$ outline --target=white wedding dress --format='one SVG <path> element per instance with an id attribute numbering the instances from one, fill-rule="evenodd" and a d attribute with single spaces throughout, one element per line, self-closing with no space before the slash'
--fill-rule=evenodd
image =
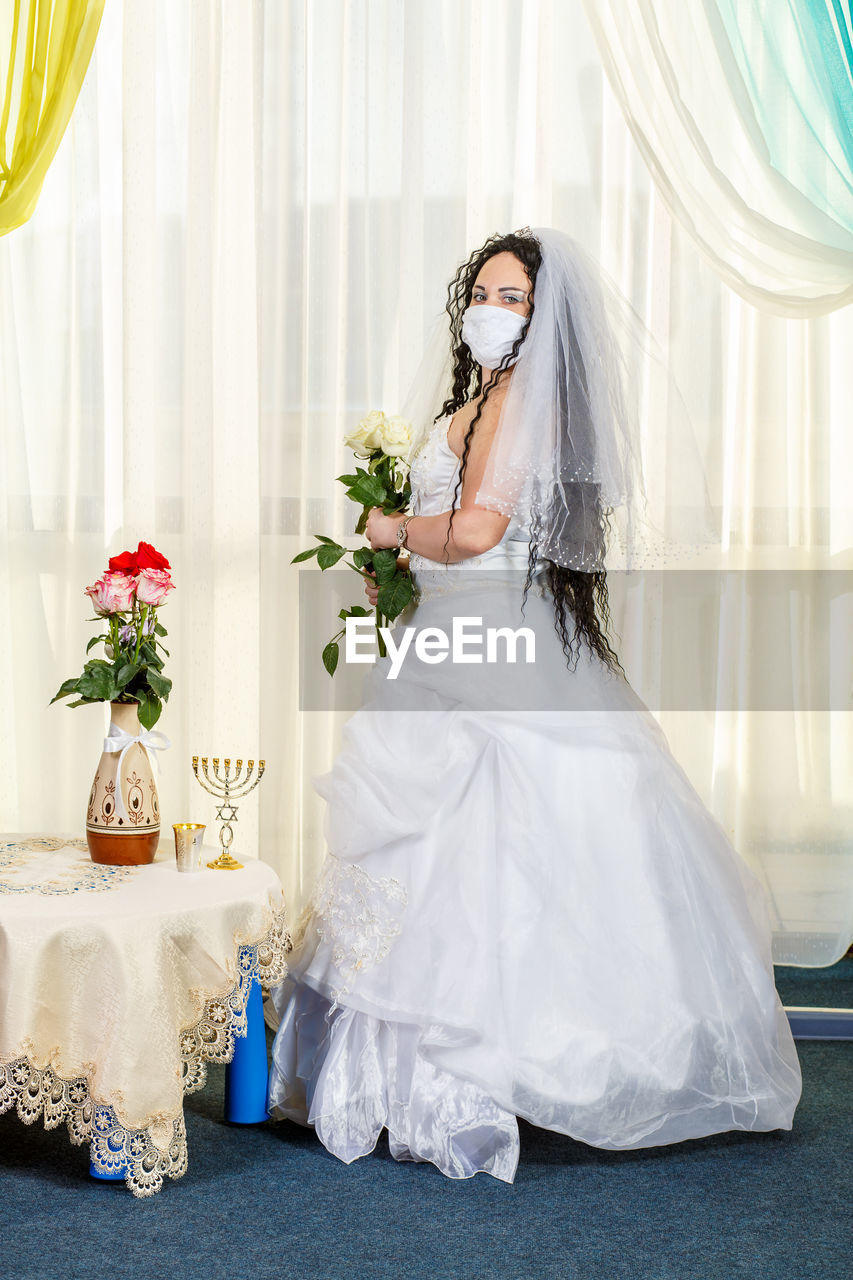
<path id="1" fill-rule="evenodd" d="M 524 530 L 510 525 L 502 542 L 480 558 L 447 567 L 414 555 L 409 562 L 420 600 L 399 619 L 399 626 L 451 628 L 454 614 L 533 630 L 536 662 L 507 666 L 419 661 L 410 649 L 395 681 L 386 678 L 391 659 L 381 659 L 367 676 L 365 702 L 345 726 L 343 750 L 315 785 L 326 801 L 327 859 L 297 931 L 288 980 L 272 992 L 276 1035 L 268 1098 L 272 1115 L 312 1125 L 327 1149 L 348 1163 L 372 1150 L 384 1126 L 395 1158 L 431 1161 L 449 1177 L 462 1178 L 484 1171 L 511 1183 L 520 1157 L 517 1116 L 597 1147 L 619 1150 L 673 1143 L 722 1131 L 790 1129 L 801 1090 L 800 1066 L 787 1018 L 774 985 L 765 892 L 679 767 L 657 722 L 630 686 L 584 649 L 575 670 L 569 669 L 554 627 L 553 603 L 537 582 L 519 614 L 528 543 Z M 413 511 L 431 515 L 449 509 L 459 465 L 439 421 L 412 466 Z"/>

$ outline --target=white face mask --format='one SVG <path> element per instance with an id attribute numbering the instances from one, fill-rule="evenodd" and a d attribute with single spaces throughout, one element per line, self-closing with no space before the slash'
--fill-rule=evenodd
<path id="1" fill-rule="evenodd" d="M 493 370 L 499 366 L 502 359 L 512 348 L 526 322 L 527 317 L 502 307 L 486 304 L 476 304 L 468 307 L 464 314 L 461 335 L 476 361 L 486 369 Z"/>

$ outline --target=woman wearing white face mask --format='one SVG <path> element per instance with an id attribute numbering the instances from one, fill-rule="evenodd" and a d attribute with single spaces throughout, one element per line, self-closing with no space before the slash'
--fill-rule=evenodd
<path id="1" fill-rule="evenodd" d="M 502 253 L 487 261 L 481 271 L 473 292 L 472 301 L 463 318 L 462 338 L 486 375 L 492 373 L 511 352 L 512 346 L 525 330 L 525 318 L 529 311 L 529 279 L 520 262 L 512 254 Z M 493 285 L 492 281 L 511 277 L 522 278 L 523 286 Z"/>
<path id="2" fill-rule="evenodd" d="M 269 1099 L 272 1114 L 312 1125 L 327 1148 L 347 1163 L 371 1151 L 384 1127 L 395 1159 L 428 1160 L 454 1179 L 484 1172 L 512 1182 L 519 1158 L 518 1117 L 610 1150 L 661 1145 L 732 1129 L 790 1129 L 802 1087 L 798 1056 L 773 979 L 765 892 L 696 794 L 653 717 L 628 683 L 609 640 L 605 556 L 611 528 L 626 559 L 668 546 L 648 512 L 631 375 L 632 324 L 573 241 L 548 228 L 492 238 L 459 269 L 449 289 L 449 340 L 437 334 L 418 383 L 423 430 L 412 460 L 412 515 L 401 519 L 373 511 L 366 531 L 374 549 L 408 545 L 416 598 L 392 634 L 399 657 L 407 627 L 428 641 L 399 663 L 382 658 L 365 679 L 366 701 L 350 720 L 332 770 L 314 783 L 327 802 L 328 858 L 296 934 L 289 979 L 272 993 L 278 1018 Z M 516 663 L 506 634 L 503 665 L 436 648 L 441 633 L 476 620 L 518 635 Z M 676 487 L 679 516 L 692 509 L 697 536 L 707 514 L 703 475 L 681 459 Z"/>
<path id="3" fill-rule="evenodd" d="M 463 353 L 463 370 L 455 379 L 467 383 L 473 377 L 478 385 L 474 398 L 458 405 L 458 396 L 444 405 L 444 411 L 455 409 L 451 420 L 442 417 L 444 443 L 462 462 L 461 502 L 452 519 L 446 515 L 423 515 L 417 502 L 413 508 L 416 513 L 406 527 L 406 546 L 414 555 L 451 565 L 481 557 L 506 538 L 510 518 L 474 502 L 474 494 L 481 482 L 514 364 L 514 349 L 520 346 L 532 307 L 532 284 L 523 260 L 517 254 L 530 252 L 521 237 L 515 237 L 516 253 L 506 250 L 491 254 L 477 269 L 475 281 L 466 280 L 465 294 L 469 301 L 464 310 L 456 309 L 453 327 L 458 330 L 459 352 Z M 384 516 L 375 508 L 366 532 L 374 547 L 395 545 L 401 518 Z M 375 588 L 368 587 L 368 596 L 375 604 Z"/>

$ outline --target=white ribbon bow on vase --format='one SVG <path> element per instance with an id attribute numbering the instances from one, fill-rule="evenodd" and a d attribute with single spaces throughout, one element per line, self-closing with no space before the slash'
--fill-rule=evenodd
<path id="1" fill-rule="evenodd" d="M 138 736 L 132 736 L 111 721 L 103 749 L 105 753 L 120 753 L 116 775 L 116 815 L 126 820 L 129 816 L 124 802 L 121 785 L 121 772 L 124 758 L 129 747 L 137 743 L 147 750 L 150 759 L 156 764 L 159 774 L 159 761 L 153 753 L 171 747 L 171 741 L 161 732 L 153 730 L 143 730 Z"/>

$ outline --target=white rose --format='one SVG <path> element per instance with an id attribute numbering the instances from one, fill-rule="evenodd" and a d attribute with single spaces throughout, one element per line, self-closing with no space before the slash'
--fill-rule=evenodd
<path id="1" fill-rule="evenodd" d="M 345 443 L 355 451 L 368 452 L 381 447 L 382 433 L 385 422 L 385 416 L 380 410 L 373 410 L 357 424 L 353 432 L 345 438 Z"/>
<path id="2" fill-rule="evenodd" d="M 393 457 L 405 457 L 409 452 L 412 442 L 412 425 L 400 416 L 394 416 L 386 419 L 381 436 L 381 447 L 386 454 Z"/>

